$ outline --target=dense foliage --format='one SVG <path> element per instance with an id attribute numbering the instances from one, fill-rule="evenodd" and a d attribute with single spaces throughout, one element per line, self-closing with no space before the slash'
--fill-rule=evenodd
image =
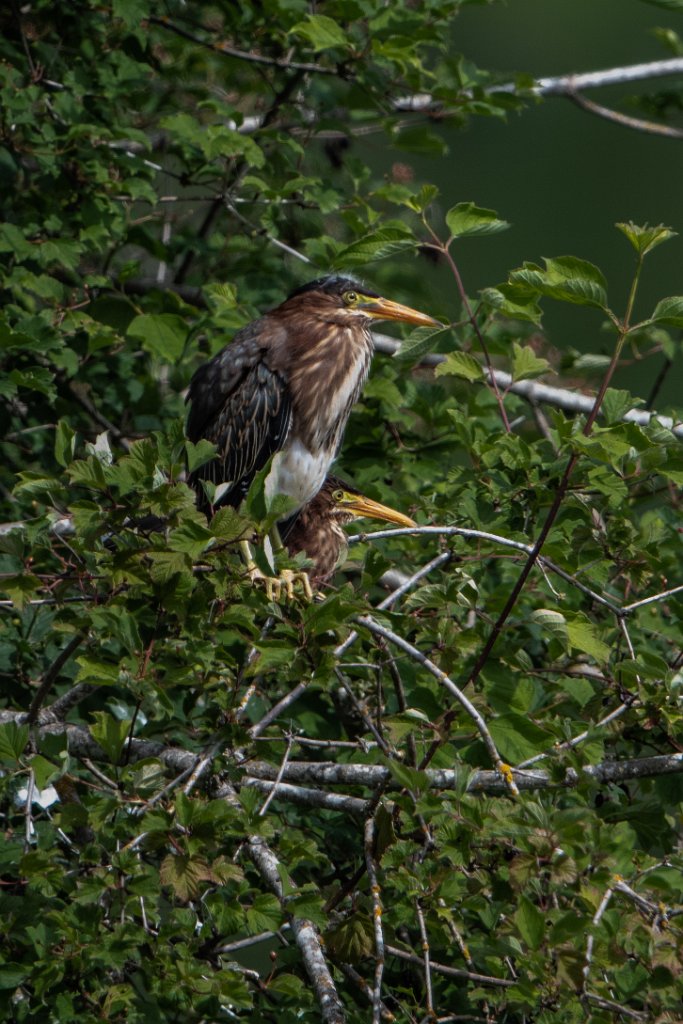
<path id="1" fill-rule="evenodd" d="M 523 108 L 528 80 L 507 91 L 449 47 L 452 22 L 464 0 L 358 0 L 185 3 L 179 0 L 31 0 L 0 12 L 0 314 L 2 451 L 0 792 L 4 841 L 0 854 L 0 1015 L 21 1022 L 278 1020 L 672 1021 L 682 1018 L 680 800 L 683 790 L 680 505 L 683 459 L 671 418 L 624 418 L 648 394 L 661 366 L 680 357 L 683 297 L 667 297 L 636 316 L 638 282 L 668 229 L 619 225 L 634 260 L 633 281 L 609 282 L 628 301 L 614 309 L 601 270 L 580 258 L 561 257 L 511 270 L 508 280 L 468 299 L 459 261 L 471 235 L 496 235 L 506 223 L 465 198 L 446 212 L 433 186 L 413 178 L 410 153 L 443 154 L 440 122 L 410 112 L 410 95 L 431 94 L 432 111 L 459 121 Z M 415 331 L 393 359 L 386 341 L 351 421 L 340 462 L 358 487 L 440 529 L 360 541 L 323 601 L 272 600 L 246 580 L 238 540 L 266 530 L 274 518 L 257 483 L 242 510 L 225 509 L 207 523 L 183 477 L 212 450 L 184 442 L 184 391 L 195 368 L 244 324 L 300 283 L 332 267 L 363 273 L 388 295 L 454 323 L 442 332 Z M 592 311 L 593 352 L 558 352 L 542 333 L 541 308 L 551 301 Z M 623 354 L 643 360 L 643 396 L 609 387 Z M 408 575 L 434 563 L 389 609 L 377 610 L 387 569 Z M 570 412 L 572 393 L 560 388 L 530 402 L 518 385 L 542 377 L 598 397 Z M 430 303 L 423 284 L 436 260 L 452 274 L 452 289 Z M 363 143 L 368 132 L 386 146 L 386 163 L 372 171 Z M 145 534 L 130 517 L 165 516 L 166 531 Z"/>

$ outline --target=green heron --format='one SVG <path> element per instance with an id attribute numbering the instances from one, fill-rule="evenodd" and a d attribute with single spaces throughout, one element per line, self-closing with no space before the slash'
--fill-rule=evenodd
<path id="1" fill-rule="evenodd" d="M 285 542 L 288 552 L 292 555 L 302 551 L 315 563 L 310 575 L 313 584 L 319 587 L 327 583 L 345 556 L 347 547 L 347 539 L 342 527 L 357 518 L 366 517 L 393 523 L 406 527 L 416 526 L 414 521 L 396 510 L 366 497 L 349 484 L 333 476 L 329 476 L 316 496 L 300 510 L 285 535 Z"/>
<path id="2" fill-rule="evenodd" d="M 441 326 L 437 320 L 412 308 L 387 299 L 348 276 L 333 275 L 315 280 L 293 291 L 283 303 L 239 331 L 230 344 L 197 370 L 191 381 L 187 398 L 190 404 L 186 430 L 189 440 L 195 443 L 204 438 L 216 444 L 217 455 L 191 474 L 188 482 L 197 489 L 200 507 L 209 512 L 221 505 L 239 506 L 257 473 L 271 460 L 264 490 L 268 500 L 280 493 L 291 498 L 288 519 L 312 500 L 321 489 L 341 443 L 349 414 L 367 378 L 373 349 L 370 327 L 375 320 L 392 320 L 427 326 Z M 246 543 L 242 548 L 253 580 L 260 577 Z M 282 549 L 281 539 L 276 528 L 272 537 L 274 550 Z M 266 588 L 272 593 L 275 578 L 266 580 Z M 311 586 L 305 578 L 303 587 L 308 594 Z"/>
<path id="3" fill-rule="evenodd" d="M 217 456 L 190 475 L 190 482 L 198 492 L 200 505 L 207 511 L 223 504 L 239 506 L 255 476 L 273 457 L 266 483 L 266 498 L 282 493 L 292 499 L 291 515 L 312 499 L 321 488 L 339 448 L 350 412 L 367 378 L 373 349 L 370 327 L 375 320 L 392 320 L 427 326 L 442 326 L 432 317 L 382 297 L 350 277 L 334 275 L 318 279 L 297 289 L 280 305 L 240 330 L 231 342 L 193 375 L 187 398 L 191 404 L 187 422 L 187 436 L 194 444 L 204 437 L 217 445 Z M 202 485 L 205 481 L 215 486 L 206 493 Z"/>

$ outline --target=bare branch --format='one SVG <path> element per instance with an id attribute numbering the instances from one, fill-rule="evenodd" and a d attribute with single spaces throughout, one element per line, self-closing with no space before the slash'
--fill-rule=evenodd
<path id="1" fill-rule="evenodd" d="M 430 659 L 402 637 L 376 622 L 368 616 L 360 616 L 356 621 L 371 632 L 383 637 L 390 642 L 401 649 L 431 673 L 448 691 L 467 713 L 474 723 L 497 769 L 507 781 L 509 770 L 502 760 L 487 726 L 483 718 L 471 702 L 449 677 Z M 514 782 L 510 786 L 510 792 L 514 793 Z"/>
<path id="2" fill-rule="evenodd" d="M 187 40 L 221 55 L 248 62 L 271 66 L 286 70 L 296 70 L 338 76 L 339 72 L 336 67 L 328 67 L 313 63 L 290 61 L 284 58 L 275 58 L 240 50 L 222 42 L 216 43 L 196 36 L 187 30 L 172 22 L 166 17 L 148 16 L 148 23 L 161 27 Z"/>
<path id="3" fill-rule="evenodd" d="M 375 832 L 374 827 L 374 815 L 366 819 L 364 830 L 364 844 L 365 864 L 369 882 L 373 907 L 373 914 L 375 941 L 375 971 L 374 986 L 372 996 L 372 1024 L 380 1024 L 382 1007 L 381 990 L 385 959 L 384 950 L 384 939 L 382 925 L 382 908 L 380 895 L 381 891 L 377 878 L 374 856 Z"/>
<path id="4" fill-rule="evenodd" d="M 62 650 L 45 673 L 28 710 L 26 722 L 32 725 L 36 720 L 41 706 L 56 679 L 64 666 L 85 639 L 85 634 L 81 632 L 75 634 Z"/>
<path id="5" fill-rule="evenodd" d="M 448 966 L 431 960 L 431 969 L 447 976 L 463 978 L 485 986 L 504 987 L 509 987 L 515 984 L 515 980 L 502 979 Z M 415 964 L 425 970 L 425 961 L 418 956 L 391 945 L 385 945 L 386 953 L 410 963 Z"/>
<path id="6" fill-rule="evenodd" d="M 568 93 L 569 98 L 580 108 L 603 119 L 616 123 L 623 127 L 627 127 L 648 134 L 654 134 L 670 138 L 679 139 L 683 138 L 683 130 L 671 126 L 626 115 L 590 100 L 578 92 Z"/>
<path id="7" fill-rule="evenodd" d="M 514 381 L 509 373 L 497 369 L 493 371 L 499 387 L 537 403 L 552 406 L 573 414 L 590 414 L 594 404 L 594 398 L 566 389 L 549 386 L 534 380 Z M 669 417 L 659 415 L 655 412 L 637 409 L 633 409 L 624 413 L 623 420 L 645 426 L 654 420 L 673 432 L 675 436 L 683 438 L 683 423 L 674 421 Z M 383 334 L 373 333 L 374 349 L 393 356 L 400 348 L 401 342 Z M 420 366 L 437 366 L 447 358 L 440 354 L 428 354 L 421 359 Z"/>

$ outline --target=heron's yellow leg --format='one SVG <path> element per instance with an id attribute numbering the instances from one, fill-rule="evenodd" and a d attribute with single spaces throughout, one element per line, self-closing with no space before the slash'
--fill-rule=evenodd
<path id="1" fill-rule="evenodd" d="M 286 597 L 289 601 L 293 601 L 295 597 L 295 588 L 298 583 L 302 587 L 304 598 L 310 602 L 313 598 L 313 592 L 309 577 L 306 572 L 298 572 L 288 569 L 284 569 L 277 575 L 267 576 L 258 568 L 254 561 L 251 547 L 248 541 L 240 541 L 240 547 L 250 580 L 255 585 L 260 585 L 264 587 L 268 600 L 279 602 L 283 589 Z M 274 552 L 285 550 L 276 527 L 271 533 L 271 542 Z M 277 536 L 277 548 L 273 541 Z"/>

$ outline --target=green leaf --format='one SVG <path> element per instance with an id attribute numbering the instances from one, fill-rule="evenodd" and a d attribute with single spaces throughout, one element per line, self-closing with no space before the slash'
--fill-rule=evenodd
<path id="1" fill-rule="evenodd" d="M 516 381 L 533 378 L 540 376 L 548 370 L 550 365 L 546 359 L 536 356 L 531 346 L 521 346 L 517 342 L 513 342 L 512 376 Z"/>
<path id="2" fill-rule="evenodd" d="M 373 926 L 369 916 L 359 912 L 355 912 L 340 924 L 324 933 L 325 946 L 335 958 L 353 964 L 358 964 L 365 958 L 371 955 L 374 949 Z"/>
<path id="3" fill-rule="evenodd" d="M 29 734 L 29 727 L 25 725 L 19 725 L 11 721 L 0 725 L 0 760 L 4 763 L 9 763 L 14 764 L 18 762 L 27 745 Z"/>
<path id="4" fill-rule="evenodd" d="M 270 893 L 258 893 L 254 899 L 252 906 L 246 912 L 248 934 L 257 934 L 263 930 L 275 931 L 282 926 L 283 913 L 278 899 Z"/>
<path id="5" fill-rule="evenodd" d="M 472 202 L 461 202 L 452 207 L 446 214 L 445 219 L 452 236 L 456 238 L 497 233 L 506 229 L 510 226 L 508 222 L 499 219 L 494 211 L 478 207 Z"/>
<path id="6" fill-rule="evenodd" d="M 676 236 L 675 232 L 661 224 L 653 227 L 647 225 L 639 226 L 631 222 L 624 223 L 620 222 L 615 225 L 628 239 L 638 254 L 644 256 L 659 245 Z M 683 8 L 683 0 L 681 0 L 681 5 Z"/>
<path id="7" fill-rule="evenodd" d="M 551 734 L 537 725 L 525 715 L 509 712 L 492 719 L 489 724 L 489 730 L 503 758 L 513 764 L 546 750 L 553 744 L 554 738 Z"/>
<path id="8" fill-rule="evenodd" d="M 0 591 L 8 596 L 17 609 L 23 610 L 34 596 L 40 589 L 41 583 L 38 578 L 28 573 L 19 574 L 8 576 L 0 581 Z"/>
<path id="9" fill-rule="evenodd" d="M 524 290 L 506 283 L 501 285 L 497 288 L 487 288 L 480 291 L 481 302 L 502 316 L 515 320 L 540 324 L 542 316 L 542 312 L 535 298 L 531 298 Z"/>
<path id="10" fill-rule="evenodd" d="M 526 263 L 521 269 L 511 272 L 509 280 L 510 284 L 519 286 L 533 293 L 570 303 L 595 307 L 608 312 L 607 302 L 606 281 L 601 271 L 591 263 L 572 256 L 544 259 L 545 269 L 531 263 Z"/>
<path id="11" fill-rule="evenodd" d="M 112 763 L 118 764 L 122 750 L 130 731 L 131 719 L 119 719 L 106 712 L 96 711 L 92 713 L 96 723 L 89 726 L 89 731 L 93 738 L 103 749 Z"/>
<path id="12" fill-rule="evenodd" d="M 252 530 L 248 522 L 234 508 L 225 506 L 217 511 L 211 521 L 210 528 L 213 535 L 218 539 L 229 542 L 248 537 Z"/>
<path id="13" fill-rule="evenodd" d="M 305 38 L 316 52 L 339 47 L 348 49 L 350 45 L 346 35 L 336 20 L 321 14 L 308 14 L 305 20 L 297 23 L 290 29 L 289 33 Z"/>
<path id="14" fill-rule="evenodd" d="M 61 766 L 57 766 L 40 754 L 36 754 L 31 759 L 30 763 L 34 773 L 36 785 L 38 789 L 44 789 L 49 783 L 60 775 L 61 771 Z"/>
<path id="15" fill-rule="evenodd" d="M 683 296 L 673 296 L 660 300 L 657 304 L 653 313 L 650 319 L 652 322 L 679 329 L 683 329 Z"/>
<path id="16" fill-rule="evenodd" d="M 175 314 L 142 314 L 134 318 L 129 325 L 126 333 L 128 337 L 141 342 L 144 350 L 157 357 L 167 362 L 176 362 L 182 354 L 185 346 L 188 332 L 187 326 L 181 317 Z"/>
<path id="17" fill-rule="evenodd" d="M 553 609 L 542 608 L 533 610 L 529 617 L 531 621 L 538 625 L 544 630 L 549 632 L 565 646 L 567 645 L 567 634 L 566 619 L 564 615 L 558 611 Z"/>
<path id="18" fill-rule="evenodd" d="M 517 908 L 514 914 L 514 921 L 525 943 L 533 950 L 539 949 L 543 941 L 545 930 L 545 916 L 526 896 L 522 895 L 518 899 Z"/>
<path id="19" fill-rule="evenodd" d="M 66 467 L 72 460 L 74 456 L 76 440 L 76 433 L 66 421 L 62 419 L 58 422 L 55 434 L 55 457 L 57 461 L 62 467 Z"/>
<path id="20" fill-rule="evenodd" d="M 601 407 L 601 412 L 607 425 L 613 425 L 623 420 L 625 413 L 635 408 L 642 402 L 634 397 L 628 391 L 611 388 L 607 388 Z"/>
<path id="21" fill-rule="evenodd" d="M 574 620 L 567 620 L 567 633 L 570 645 L 574 648 L 588 654 L 596 660 L 603 663 L 609 660 L 611 648 L 601 640 L 597 634 L 596 626 L 582 616 L 577 616 Z"/>
<path id="22" fill-rule="evenodd" d="M 160 866 L 159 874 L 162 885 L 169 886 L 181 901 L 187 901 L 195 898 L 200 894 L 202 881 L 211 881 L 213 877 L 211 870 L 205 858 L 201 856 L 192 856 L 184 854 L 170 854 L 165 857 Z"/>
<path id="23" fill-rule="evenodd" d="M 399 348 L 392 356 L 400 362 L 415 363 L 426 353 L 430 352 L 441 337 L 450 331 L 450 328 L 418 327 L 402 340 Z"/>
<path id="24" fill-rule="evenodd" d="M 195 472 L 195 470 L 209 461 L 216 455 L 216 445 L 205 439 L 200 439 L 196 445 L 192 441 L 186 440 L 185 444 L 187 456 L 187 468 L 189 473 Z"/>
<path id="25" fill-rule="evenodd" d="M 335 267 L 340 268 L 354 267 L 378 261 L 402 252 L 417 248 L 418 240 L 405 228 L 388 227 L 368 234 L 339 252 L 334 260 Z"/>
<path id="26" fill-rule="evenodd" d="M 4 963 L 0 965 L 0 990 L 14 990 L 18 988 L 30 973 L 28 969 L 19 964 L 11 963 Z"/>
<path id="27" fill-rule="evenodd" d="M 400 763 L 393 759 L 387 759 L 385 763 L 398 783 L 402 786 L 410 790 L 419 792 L 426 791 L 429 787 L 429 777 L 427 773 Z"/>
<path id="28" fill-rule="evenodd" d="M 485 375 L 484 369 L 481 365 L 472 355 L 462 352 L 452 352 L 447 355 L 444 361 L 436 366 L 435 371 L 435 376 L 453 375 L 467 380 L 472 382 L 484 379 Z"/>

